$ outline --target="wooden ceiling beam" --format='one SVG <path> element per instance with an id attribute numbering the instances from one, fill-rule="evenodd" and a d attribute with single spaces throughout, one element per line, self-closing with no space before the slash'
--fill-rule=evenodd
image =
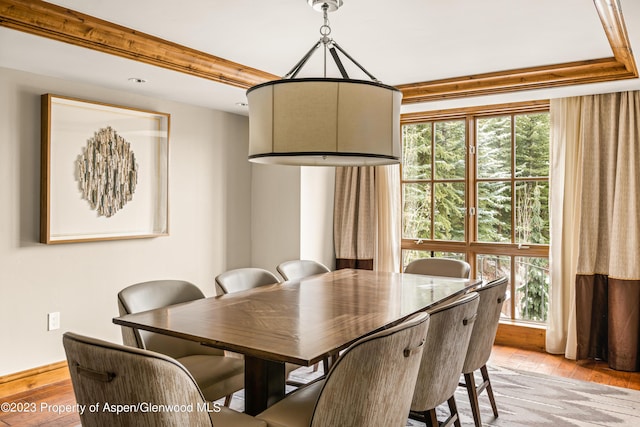
<path id="1" fill-rule="evenodd" d="M 56 40 L 183 73 L 242 88 L 249 88 L 253 85 L 280 78 L 272 74 L 193 49 L 144 33 L 46 2 L 22 0 L 0 0 L 0 25 L 31 34 Z"/>
<path id="2" fill-rule="evenodd" d="M 581 84 L 603 82 L 637 77 L 637 74 L 628 71 L 625 66 L 613 58 L 598 59 L 505 71 L 489 73 L 396 86 L 403 94 L 403 104 L 418 103 L 428 101 L 513 92 L 527 90 Z"/>
<path id="3" fill-rule="evenodd" d="M 134 60 L 245 89 L 264 82 L 281 78 L 272 74 L 199 51 L 147 34 L 46 2 L 23 0 L 0 0 L 0 25 L 13 29 Z M 403 93 L 403 103 L 416 103 L 436 100 L 495 94 L 526 90 L 636 78 L 638 73 L 629 42 L 622 14 L 617 2 L 609 0 L 593 0 L 612 50 L 613 57 L 518 69 L 406 84 L 397 86 Z"/>
<path id="4" fill-rule="evenodd" d="M 613 53 L 614 58 L 604 58 L 504 71 L 400 85 L 396 87 L 403 92 L 403 103 L 407 104 L 438 100 L 504 93 L 527 90 L 628 79 L 639 77 L 633 56 L 622 13 L 617 1 L 605 0 L 593 0 Z"/>

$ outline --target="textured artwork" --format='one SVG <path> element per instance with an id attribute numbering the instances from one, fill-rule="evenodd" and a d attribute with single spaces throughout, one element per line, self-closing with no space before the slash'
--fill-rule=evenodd
<path id="1" fill-rule="evenodd" d="M 42 183 L 41 188 L 40 243 L 51 244 L 146 238 L 167 236 L 169 223 L 168 175 L 170 114 L 94 102 L 43 93 L 41 100 L 41 171 Z"/>
<path id="2" fill-rule="evenodd" d="M 76 164 L 77 178 L 83 198 L 88 201 L 92 209 L 97 211 L 100 216 L 110 217 L 114 215 L 125 206 L 127 202 L 131 201 L 135 192 L 138 178 L 138 168 L 134 154 L 129 143 L 109 126 L 100 129 L 88 140 L 82 154 L 78 159 Z"/>

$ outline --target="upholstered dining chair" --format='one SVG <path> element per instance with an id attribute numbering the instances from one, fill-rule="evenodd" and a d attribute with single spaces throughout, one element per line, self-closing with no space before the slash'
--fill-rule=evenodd
<path id="1" fill-rule="evenodd" d="M 298 389 L 255 417 L 266 421 L 270 427 L 396 427 L 405 426 L 429 325 L 429 314 L 421 313 L 396 326 L 361 339 L 348 348 L 333 366 L 325 378 Z"/>
<path id="2" fill-rule="evenodd" d="M 126 327 L 122 327 L 123 344 L 130 346 L 150 350 L 167 355 L 180 361 L 195 379 L 207 400 L 214 401 L 222 397 L 226 397 L 225 405 L 229 404 L 233 393 L 244 388 L 244 361 L 238 358 L 226 356 L 223 350 L 213 348 L 191 341 L 156 333 Z M 192 283 L 180 280 L 156 280 L 136 284 L 129 286 L 118 293 L 118 304 L 120 315 L 131 314 L 204 298 L 202 291 Z"/>
<path id="3" fill-rule="evenodd" d="M 469 278 L 470 270 L 470 266 L 466 261 L 444 258 L 421 258 L 413 261 L 407 265 L 404 271 L 405 273 L 429 275 L 462 278 L 466 279 Z"/>
<path id="4" fill-rule="evenodd" d="M 500 277 L 474 290 L 480 295 L 478 309 L 478 314 L 474 325 L 462 370 L 464 377 L 464 382 L 459 385 L 466 387 L 470 400 L 475 426 L 478 427 L 482 426 L 478 398 L 481 392 L 486 390 L 494 416 L 498 418 L 498 412 L 486 364 L 490 356 L 496 334 L 508 283 L 507 277 Z M 479 369 L 482 376 L 482 383 L 476 386 L 474 374 Z"/>
<path id="5" fill-rule="evenodd" d="M 284 280 L 296 280 L 310 276 L 323 273 L 330 272 L 330 269 L 323 264 L 313 260 L 304 260 L 291 260 L 280 263 L 276 268 L 278 273 L 282 276 Z"/>
<path id="6" fill-rule="evenodd" d="M 265 285 L 279 283 L 279 279 L 274 274 L 267 270 L 255 267 L 248 267 L 229 270 L 215 277 L 216 288 L 219 294 L 224 294 L 237 292 L 254 288 Z"/>
<path id="7" fill-rule="evenodd" d="M 425 422 L 428 427 L 448 426 L 453 425 L 460 427 L 459 419 L 454 395 L 458 385 L 463 364 L 477 312 L 479 297 L 477 293 L 469 293 L 450 303 L 437 306 L 433 309 L 428 311 L 430 315 L 430 324 L 411 405 L 410 417 Z M 435 408 L 447 401 L 450 412 L 448 419 L 439 424 Z"/>
<path id="8" fill-rule="evenodd" d="M 107 342 L 68 332 L 63 335 L 63 342 L 73 387 L 77 403 L 86 409 L 79 415 L 83 427 L 130 426 L 267 427 L 264 422 L 249 416 L 215 404 L 206 400 L 194 379 L 181 363 L 163 354 Z M 159 407 L 167 410 L 151 410 Z"/>

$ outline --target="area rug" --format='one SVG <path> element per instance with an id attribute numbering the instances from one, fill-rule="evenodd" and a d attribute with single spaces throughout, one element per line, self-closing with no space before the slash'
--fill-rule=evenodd
<path id="1" fill-rule="evenodd" d="M 553 426 L 557 427 L 574 426 L 580 427 L 595 426 L 616 426 L 635 427 L 640 426 L 640 391 L 633 390 L 577 380 L 509 369 L 501 367 L 491 366 L 489 372 L 498 408 L 499 418 L 494 417 L 485 391 L 480 397 L 481 415 L 483 426 L 515 427 L 520 426 Z M 474 426 L 467 393 L 464 388 L 459 387 L 455 395 L 462 426 Z M 442 415 L 441 419 L 445 419 L 449 409 L 444 405 L 437 409 Z M 424 424 L 409 419 L 407 426 L 424 426 Z M 482 380 L 478 376 L 477 383 Z"/>
<path id="2" fill-rule="evenodd" d="M 523 426 L 553 426 L 557 427 L 574 426 L 579 427 L 606 426 L 640 427 L 640 391 L 632 390 L 565 378 L 514 370 L 496 366 L 489 366 L 489 372 L 498 407 L 499 417 L 494 417 L 485 393 L 481 394 L 480 401 L 482 422 L 484 426 L 516 427 Z M 455 394 L 462 426 L 474 426 L 466 390 L 459 387 Z M 322 372 L 314 372 L 309 368 L 301 368 L 291 373 L 290 379 L 305 382 L 319 376 Z M 234 395 L 231 407 L 241 412 L 244 408 L 242 391 Z M 448 413 L 448 408 L 444 405 L 438 408 L 439 419 L 444 419 Z M 407 426 L 416 427 L 424 427 L 426 424 L 413 420 L 407 420 Z"/>

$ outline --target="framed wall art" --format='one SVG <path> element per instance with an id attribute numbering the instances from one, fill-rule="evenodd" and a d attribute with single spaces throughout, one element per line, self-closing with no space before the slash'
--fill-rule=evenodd
<path id="1" fill-rule="evenodd" d="M 41 206 L 40 242 L 48 244 L 103 240 L 143 238 L 169 235 L 168 197 L 168 159 L 170 114 L 161 113 L 70 98 L 45 93 L 42 97 Z"/>

